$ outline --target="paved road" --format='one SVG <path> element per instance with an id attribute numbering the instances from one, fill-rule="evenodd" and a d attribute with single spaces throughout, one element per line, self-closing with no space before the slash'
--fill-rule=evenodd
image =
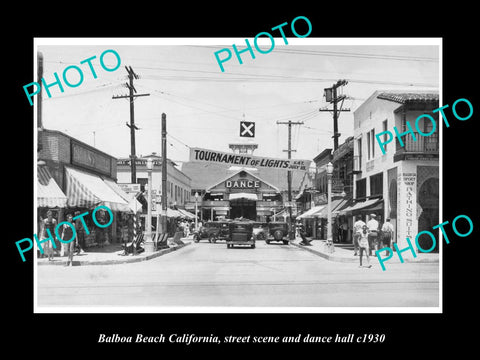
<path id="1" fill-rule="evenodd" d="M 373 268 L 359 268 L 358 264 L 332 262 L 294 246 L 258 242 L 256 249 L 244 248 L 227 249 L 225 242 L 213 244 L 202 242 L 192 244 L 172 253 L 144 262 L 117 265 L 80 266 L 76 267 L 37 266 L 38 306 L 83 307 L 105 307 L 107 313 L 110 307 L 129 307 L 133 305 L 139 307 L 181 307 L 186 311 L 191 307 L 240 307 L 363 307 L 438 307 L 439 287 L 438 264 L 421 264 L 409 263 L 389 265 L 388 270 L 384 272 L 376 260 L 372 259 Z M 197 308 L 192 311 L 203 311 Z"/>

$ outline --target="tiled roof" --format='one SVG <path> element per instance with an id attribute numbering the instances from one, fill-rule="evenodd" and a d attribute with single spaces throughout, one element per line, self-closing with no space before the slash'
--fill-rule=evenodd
<path id="1" fill-rule="evenodd" d="M 410 102 L 426 102 L 439 101 L 439 94 L 435 92 L 382 92 L 377 95 L 377 98 L 397 102 L 403 104 Z"/>

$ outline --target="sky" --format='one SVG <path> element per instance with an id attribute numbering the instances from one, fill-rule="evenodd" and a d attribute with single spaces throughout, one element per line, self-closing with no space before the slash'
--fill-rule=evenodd
<path id="1" fill-rule="evenodd" d="M 340 79 L 346 79 L 349 83 L 338 91 L 348 97 L 342 106 L 351 110 L 341 113 L 339 119 L 340 144 L 353 134 L 353 113 L 375 90 L 439 90 L 441 83 L 440 41 L 433 39 L 348 39 L 290 38 L 285 46 L 282 38 L 275 38 L 275 47 L 270 53 L 262 54 L 255 50 L 255 59 L 247 52 L 241 54 L 243 65 L 236 58 L 231 45 L 245 46 L 245 39 L 182 38 L 74 39 L 36 39 L 37 50 L 44 54 L 44 78 L 47 84 L 54 82 L 54 71 L 61 79 L 65 67 L 76 65 L 83 70 L 84 80 L 77 88 L 65 86 L 62 94 L 56 85 L 50 88 L 52 97 L 43 96 L 42 113 L 43 126 L 48 129 L 59 130 L 117 158 L 130 156 L 130 130 L 125 124 L 130 122 L 129 100 L 111 97 L 129 94 L 125 84 L 128 80 L 125 66 L 130 66 L 140 78 L 133 83 L 139 94 L 151 94 L 135 100 L 135 124 L 141 129 L 136 132 L 136 155 L 161 154 L 161 114 L 165 112 L 167 120 L 167 157 L 179 163 L 189 160 L 189 147 L 196 147 L 229 152 L 228 144 L 248 142 L 258 144 L 255 155 L 286 159 L 288 134 L 286 125 L 276 123 L 291 120 L 304 124 L 292 126 L 292 158 L 311 160 L 326 148 L 333 148 L 333 121 L 331 112 L 319 112 L 320 108 L 333 108 L 324 99 L 324 89 L 330 87 Z M 111 48 L 120 55 L 121 63 L 117 70 L 110 72 L 103 70 L 99 62 L 100 55 Z M 255 122 L 255 138 L 240 138 L 239 133 L 241 120 Z M 221 71 L 213 53 L 224 48 L 232 50 L 232 58 L 223 64 L 225 71 Z M 92 63 L 98 77 L 94 79 L 87 65 L 79 62 L 96 55 Z M 105 53 L 105 66 L 113 68 L 117 62 L 112 53 Z M 79 81 L 75 70 L 68 70 L 68 79 L 72 84 Z M 264 50 L 271 46 L 267 37 L 268 43 L 259 43 Z"/>

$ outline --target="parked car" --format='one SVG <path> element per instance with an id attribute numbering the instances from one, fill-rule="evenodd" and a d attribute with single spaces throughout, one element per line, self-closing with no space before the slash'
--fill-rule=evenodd
<path id="1" fill-rule="evenodd" d="M 249 221 L 234 221 L 229 224 L 229 236 L 227 239 L 227 248 L 232 248 L 237 245 L 248 245 L 253 248 L 255 248 L 255 237 L 253 233 L 253 222 Z"/>
<path id="2" fill-rule="evenodd" d="M 198 242 L 203 239 L 208 239 L 209 242 L 214 243 L 220 239 L 227 239 L 229 232 L 228 223 L 230 222 L 224 221 L 209 221 L 204 224 L 199 230 L 194 233 L 194 242 Z"/>
<path id="3" fill-rule="evenodd" d="M 268 235 L 265 240 L 268 245 L 271 241 L 281 241 L 285 244 L 289 244 L 289 235 L 288 224 L 285 222 L 271 222 L 269 223 L 268 224 Z"/>
<path id="4" fill-rule="evenodd" d="M 229 236 L 229 227 L 230 221 L 228 220 L 224 220 L 226 221 L 217 221 L 211 222 L 216 225 L 215 226 L 215 230 L 211 231 L 209 239 L 214 243 L 218 240 L 226 240 Z"/>
<path id="5" fill-rule="evenodd" d="M 255 237 L 256 240 L 266 240 L 268 236 L 269 228 L 267 223 L 258 222 L 254 222 L 253 225 L 253 233 Z"/>

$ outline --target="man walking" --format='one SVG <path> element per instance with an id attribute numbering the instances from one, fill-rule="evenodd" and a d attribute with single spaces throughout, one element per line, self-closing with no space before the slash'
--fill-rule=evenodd
<path id="1" fill-rule="evenodd" d="M 358 256 L 359 246 L 359 240 L 361 236 L 361 232 L 363 231 L 363 227 L 367 224 L 363 221 L 361 214 L 357 216 L 357 221 L 354 223 L 353 228 L 353 236 L 354 252 L 354 256 Z"/>
<path id="2" fill-rule="evenodd" d="M 378 248 L 378 244 L 377 242 L 378 236 L 379 224 L 377 220 L 376 219 L 376 215 L 372 213 L 371 215 L 370 213 L 370 220 L 366 223 L 369 232 L 368 234 L 369 250 L 369 254 L 371 257 L 372 253 L 372 248 L 374 248 L 377 252 Z"/>

